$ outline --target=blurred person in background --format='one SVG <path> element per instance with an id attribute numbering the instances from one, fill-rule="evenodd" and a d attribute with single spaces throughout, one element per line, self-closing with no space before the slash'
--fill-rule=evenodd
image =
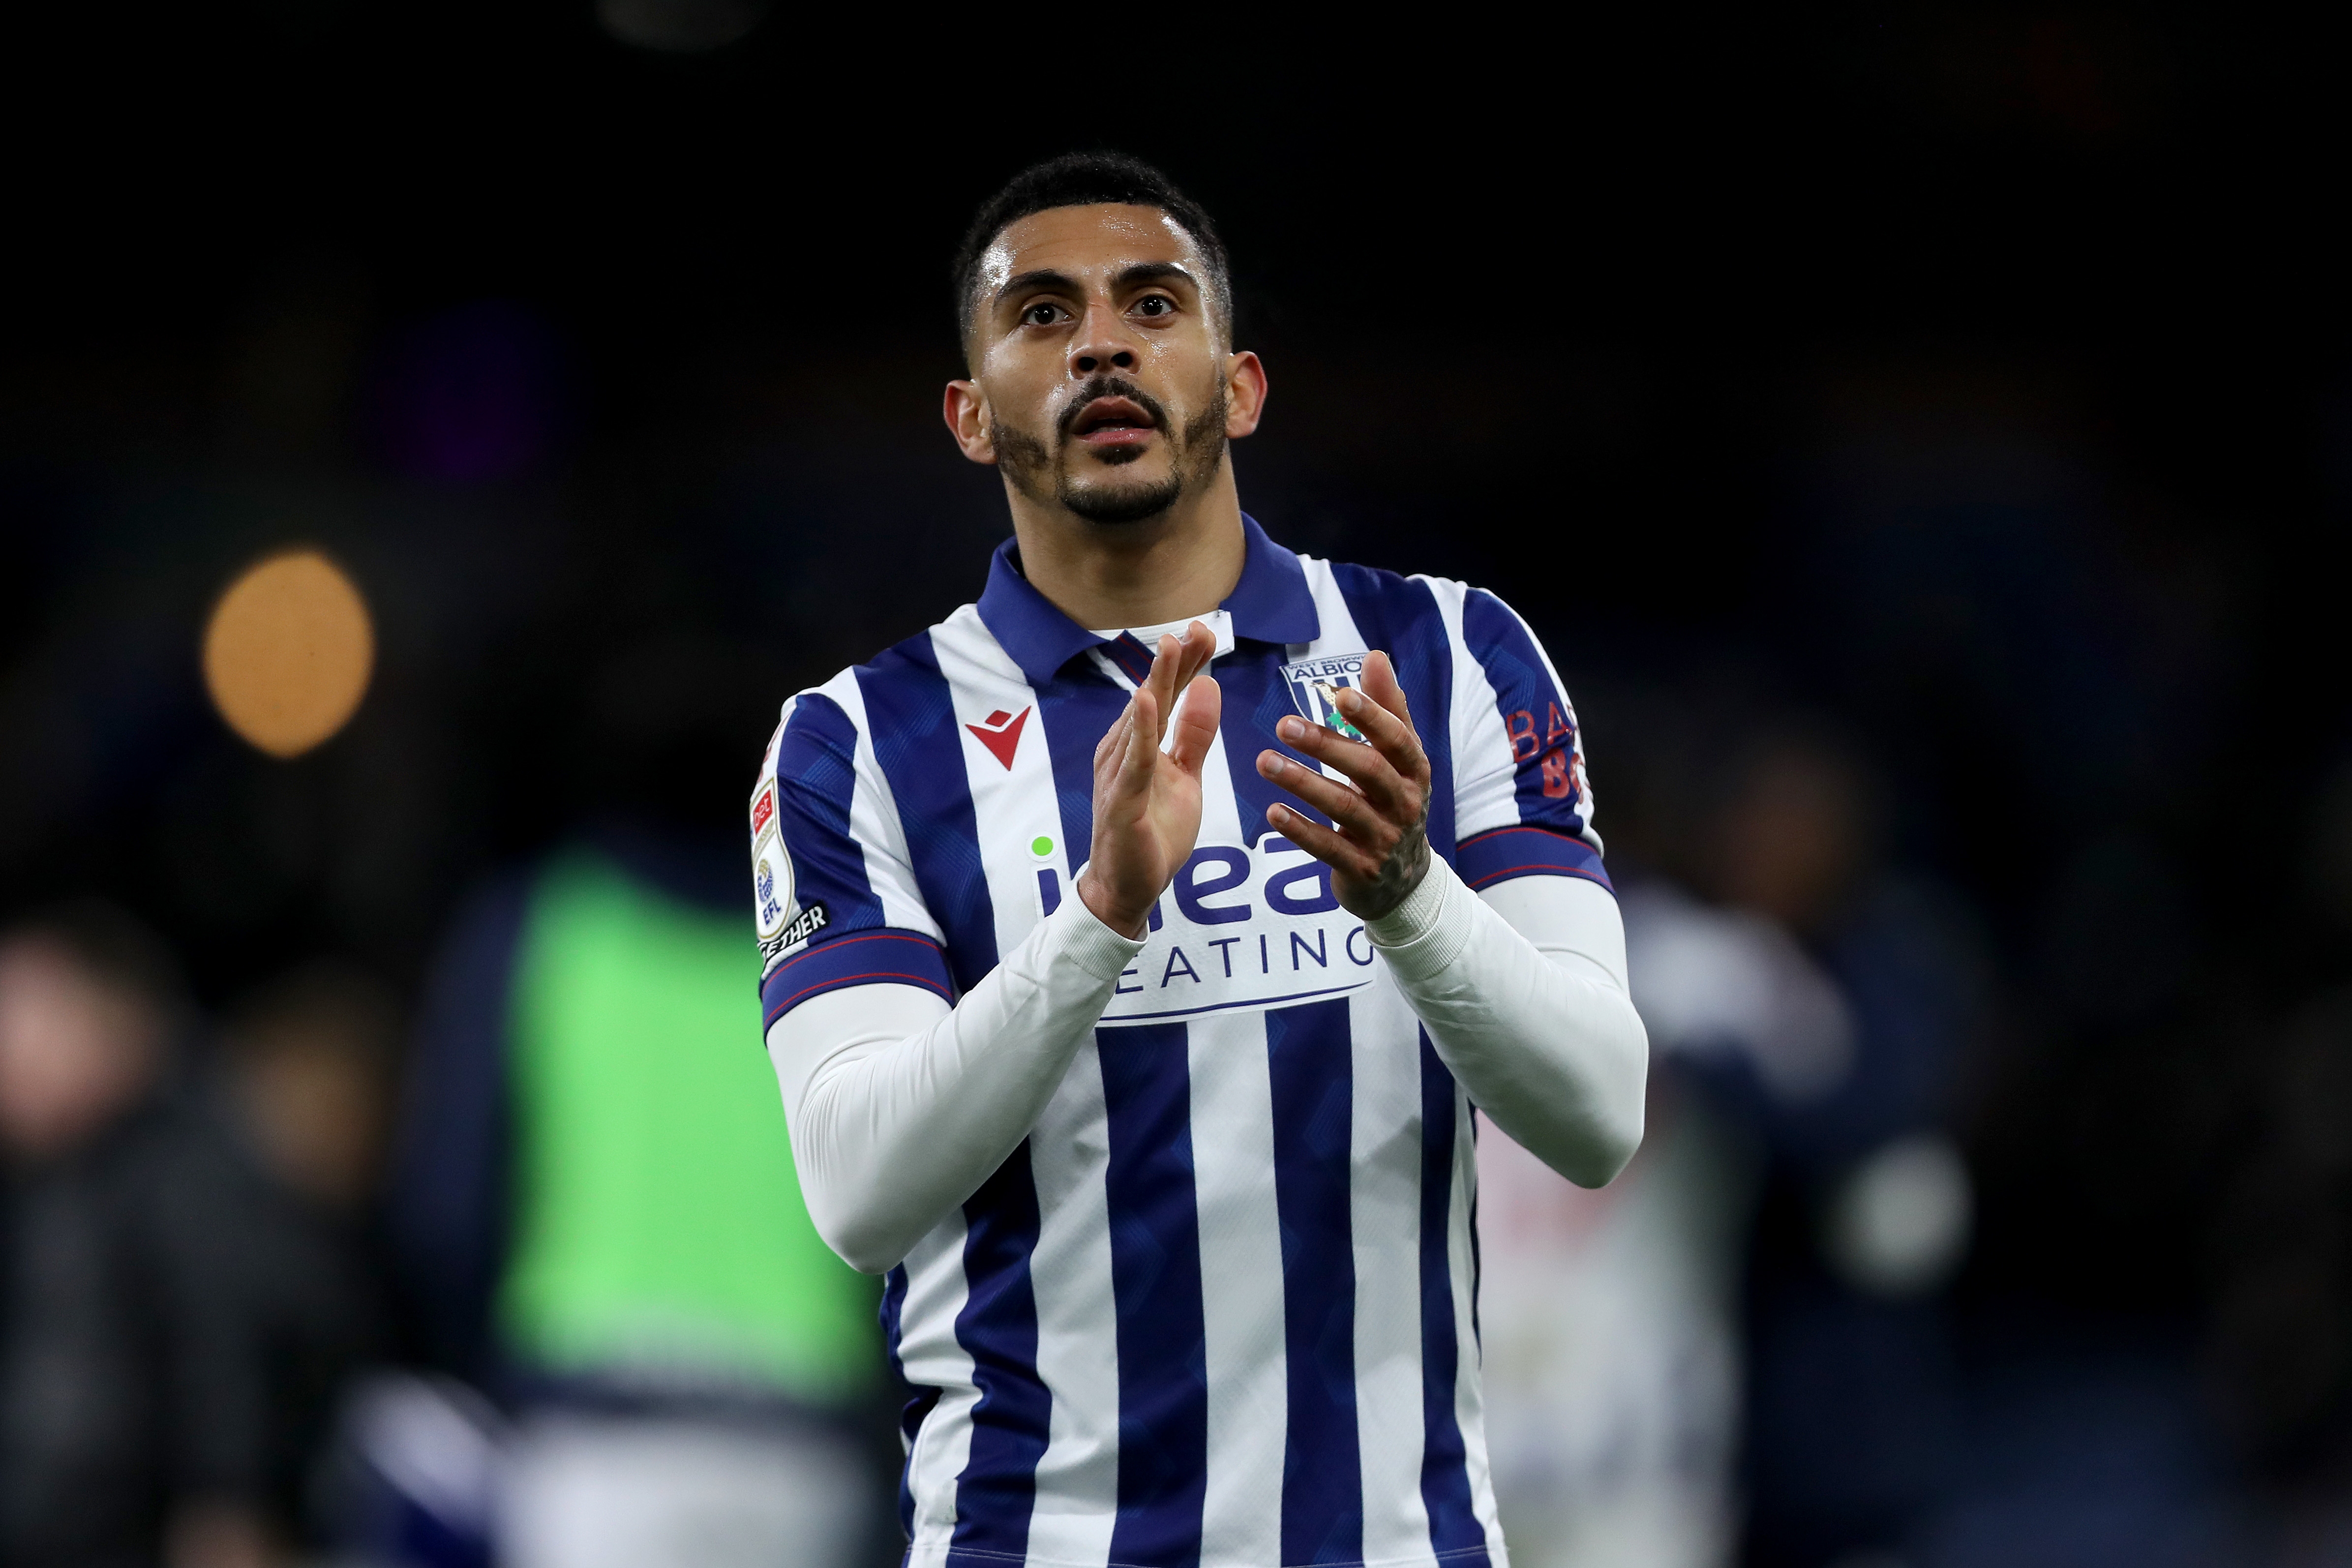
<path id="1" fill-rule="evenodd" d="M 222 1038 L 236 1099 L 262 1157 L 283 1188 L 322 1220 L 346 1228 L 362 1224 L 376 1193 L 388 1121 L 398 1026 L 395 1006 L 383 986 L 366 973 L 330 962 L 306 966 L 263 988 L 231 1017 Z"/>
<path id="2" fill-rule="evenodd" d="M 1747 916 L 1759 951 L 1775 947 L 1783 1027 L 1756 1035 L 1747 1053 L 1691 1057 L 1725 1108 L 1754 1131 L 1762 1158 L 1746 1279 L 1746 1561 L 1757 1568 L 1808 1568 L 1912 1562 L 1924 1529 L 1956 1485 L 1962 1433 L 1958 1352 L 1947 1290 L 1966 1255 L 1973 1217 L 1973 1188 L 1955 1135 L 1962 1076 L 1985 1021 L 1988 982 L 1969 926 L 1937 893 L 1883 865 L 1872 775 L 1844 743 L 1800 724 L 1766 730 L 1728 771 L 1728 786 L 1700 838 L 1707 857 L 1698 879 L 1720 904 Z"/>
<path id="3" fill-rule="evenodd" d="M 1918 1443 L 1905 1422 L 1943 1420 L 1948 1393 L 1895 1367 L 1875 1409 L 1843 1385 L 1886 1375 L 1886 1368 L 1842 1366 L 1829 1352 L 1790 1347 L 1790 1316 L 1873 1310 L 1853 1302 L 1930 1289 L 1950 1274 L 1967 1227 L 1967 1180 L 1938 1126 L 1940 1101 L 1833 1107 L 1863 1074 L 1865 1053 L 1897 1057 L 1904 1039 L 1864 1036 L 1832 942 L 1870 877 L 1870 812 L 1860 770 L 1834 742 L 1797 731 L 1748 753 L 1710 735 L 1687 758 L 1630 756 L 1628 773 L 1645 795 L 1621 831 L 1628 964 L 1654 1054 L 1649 1141 L 1624 1179 L 1600 1195 L 1570 1191 L 1492 1128 L 1481 1131 L 1482 1312 L 1498 1500 L 1520 1568 L 1702 1568 L 1738 1557 L 1742 1512 L 1755 1509 L 1755 1550 L 1769 1552 L 1778 1506 L 1801 1510 L 1818 1464 L 1853 1472 L 1855 1448 Z M 1934 1488 L 1884 1500 L 1904 1479 L 1861 1478 L 1852 1519 L 1824 1529 L 1831 1544 L 1772 1561 L 1839 1562 L 1883 1513 L 1896 1536 Z M 1898 1240 L 1850 1218 L 1885 1182 L 1869 1161 L 1892 1150 L 1938 1184 Z M 1758 1216 L 1793 1201 L 1811 1212 L 1790 1261 L 1784 1234 L 1754 1234 Z M 1819 1379 L 1831 1413 L 1787 1413 L 1784 1389 Z M 1744 1448 L 1760 1483 L 1739 1481 L 1744 1418 L 1763 1379 L 1771 1395 Z M 1804 1276 L 1829 1303 L 1785 1301 L 1788 1271 Z M 1709 780 L 1716 799 L 1685 799 L 1694 773 Z M 1878 1059 L 1869 1072 L 1893 1078 L 1899 1064 Z M 1790 1443 L 1814 1456 L 1773 1454 Z"/>
<path id="4" fill-rule="evenodd" d="M 1738 1348 L 1736 1296 L 1747 1173 L 1739 1148 L 1673 1079 L 1675 1040 L 1645 1014 L 1654 1053 L 1644 1150 L 1610 1188 L 1591 1192 L 1568 1184 L 1491 1123 L 1479 1132 L 1480 1323 L 1488 1444 L 1498 1511 L 1516 1568 L 1718 1568 L 1731 1560 L 1738 1521 L 1736 1486 Z M 1634 900 L 1628 899 L 1629 963 L 1637 952 Z M 1643 998 L 1642 969 L 1633 968 L 1635 998 Z"/>
<path id="5" fill-rule="evenodd" d="M 271 1211 L 274 1234 L 299 1239 L 304 1255 L 299 1279 L 289 1271 L 273 1288 L 285 1300 L 308 1300 L 311 1321 L 343 1325 L 335 1336 L 289 1337 L 279 1352 L 278 1412 L 274 1427 L 277 1514 L 307 1526 L 299 1538 L 307 1549 L 332 1536 L 335 1523 L 321 1494 L 340 1414 L 392 1347 L 381 1255 L 380 1188 L 399 1025 L 394 999 L 375 977 L 340 962 L 321 961 L 299 967 L 259 988 L 230 1015 L 220 1035 L 229 1109 L 257 1172 L 267 1178 L 256 1198 Z"/>
<path id="6" fill-rule="evenodd" d="M 267 1568 L 299 1546 L 305 1484 L 318 1434 L 343 1376 L 369 1349 L 373 1321 L 364 1281 L 313 1209 L 312 1173 L 338 1161 L 307 1120 L 243 1071 L 231 1091 L 207 1068 L 170 959 L 144 930 L 114 909 L 85 903 L 34 919 L 0 937 L 0 1126 L 10 1173 L 0 1273 L 0 1563 L 90 1568 L 163 1563 L 173 1568 Z M 261 1052 L 281 1063 L 303 1047 L 282 1036 Z M 286 1157 L 306 1137 L 308 1155 Z"/>
<path id="7" fill-rule="evenodd" d="M 536 865 L 482 889 L 450 930 L 429 984 L 396 1160 L 392 1222 L 403 1274 L 433 1360 L 490 1392 L 514 1415 L 513 1436 L 489 1490 L 498 1561 L 517 1568 L 819 1568 L 857 1561 L 889 1519 L 867 1447 L 881 1366 L 874 1289 L 819 1241 L 802 1205 L 778 1091 L 758 1045 L 757 953 L 741 933 L 742 848 L 726 804 L 740 752 L 761 721 L 731 700 L 747 685 L 745 657 L 688 633 L 654 634 L 624 646 L 587 684 L 587 715 L 570 742 L 572 827 Z M 428 1424 L 489 1464 L 453 1409 Z"/>

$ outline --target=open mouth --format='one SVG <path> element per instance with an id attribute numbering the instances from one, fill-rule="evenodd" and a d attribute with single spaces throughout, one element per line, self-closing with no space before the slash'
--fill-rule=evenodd
<path id="1" fill-rule="evenodd" d="M 1070 427 L 1073 437 L 1093 447 L 1109 447 L 1138 445 L 1155 433 L 1156 424 L 1143 407 L 1124 396 L 1097 397 L 1083 407 Z"/>

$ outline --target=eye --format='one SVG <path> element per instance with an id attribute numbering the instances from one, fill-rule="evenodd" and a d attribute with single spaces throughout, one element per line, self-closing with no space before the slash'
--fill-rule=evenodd
<path id="1" fill-rule="evenodd" d="M 1139 300 L 1135 308 L 1138 313 L 1149 318 L 1160 318 L 1175 313 L 1177 307 L 1172 300 L 1162 294 L 1150 294 Z"/>
<path id="2" fill-rule="evenodd" d="M 1050 300 L 1040 300 L 1025 308 L 1020 318 L 1022 324 L 1032 326 L 1052 326 L 1066 314 L 1059 305 Z"/>

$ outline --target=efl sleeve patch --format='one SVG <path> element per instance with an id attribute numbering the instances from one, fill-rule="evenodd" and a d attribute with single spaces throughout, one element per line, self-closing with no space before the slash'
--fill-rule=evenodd
<path id="1" fill-rule="evenodd" d="M 795 886 L 792 863 L 778 830 L 775 785 L 772 777 L 755 793 L 751 806 L 751 838 L 756 930 L 765 955 L 793 920 L 795 903 Z"/>
<path id="2" fill-rule="evenodd" d="M 908 868 L 874 841 L 889 837 L 859 775 L 860 738 L 847 713 L 820 689 L 801 693 L 790 703 L 751 797 L 748 820 L 755 926 L 763 983 L 794 954 L 851 934 L 887 927 L 921 929 L 926 914 Z M 897 889 L 895 905 L 885 904 L 885 889 Z"/>

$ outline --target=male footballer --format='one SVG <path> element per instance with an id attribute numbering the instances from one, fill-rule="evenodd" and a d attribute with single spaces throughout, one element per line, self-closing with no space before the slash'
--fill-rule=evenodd
<path id="1" fill-rule="evenodd" d="M 1152 168 L 1116 155 L 1077 155 L 1025 171 L 980 211 L 955 272 L 968 377 L 947 386 L 945 420 L 965 457 L 1000 469 L 1013 526 L 975 605 L 786 704 L 751 805 L 765 1026 L 807 1205 L 822 1235 L 853 1266 L 887 1276 L 885 1331 L 910 1385 L 902 1510 L 912 1567 L 1507 1563 L 1485 1463 L 1476 1338 L 1472 1107 L 1575 1183 L 1607 1183 L 1640 1142 L 1647 1042 L 1626 990 L 1622 925 L 1601 860 L 1573 708 L 1526 624 L 1488 593 L 1286 552 L 1241 510 L 1227 445 L 1255 429 L 1268 390 L 1258 357 L 1234 347 L 1227 258 L 1210 218 Z"/>

